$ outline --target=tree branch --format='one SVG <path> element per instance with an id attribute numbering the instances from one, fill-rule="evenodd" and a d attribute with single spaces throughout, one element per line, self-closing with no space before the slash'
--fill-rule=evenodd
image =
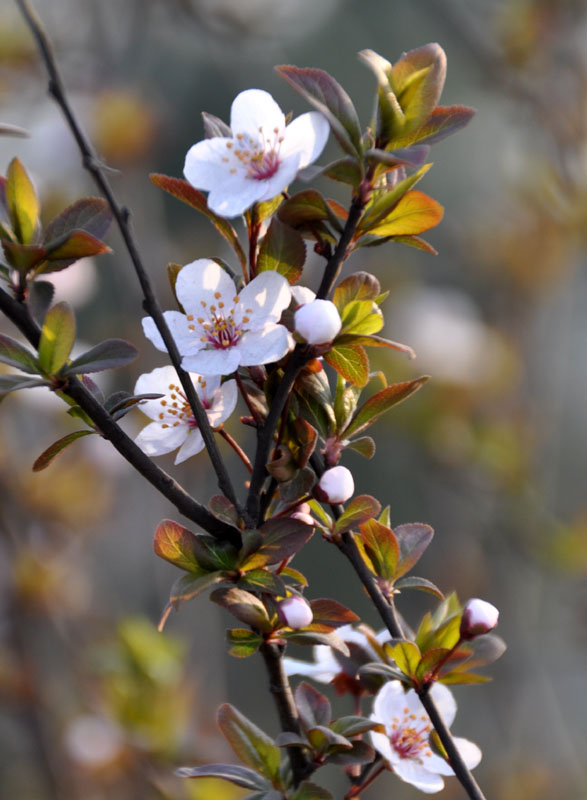
<path id="1" fill-rule="evenodd" d="M 143 308 L 152 317 L 165 345 L 171 361 L 176 370 L 196 422 L 204 440 L 207 451 L 218 479 L 219 488 L 232 503 L 241 510 L 231 481 L 220 453 L 205 411 L 198 396 L 188 372 L 181 368 L 181 357 L 167 324 L 139 252 L 135 237 L 130 225 L 130 213 L 128 209 L 119 205 L 91 143 L 80 125 L 69 102 L 51 43 L 41 22 L 27 0 L 15 0 L 35 40 L 49 76 L 48 91 L 61 109 L 82 156 L 83 166 L 91 175 L 108 204 L 114 216 L 141 287 L 144 297 Z"/>
<path id="2" fill-rule="evenodd" d="M 122 429 L 98 401 L 77 378 L 68 378 L 67 385 L 62 391 L 77 403 L 94 423 L 104 438 L 108 439 L 119 453 L 150 483 L 162 494 L 187 518 L 199 525 L 211 534 L 240 546 L 240 538 L 237 531 L 231 526 L 219 520 L 193 498 L 170 476 L 156 465 L 135 443 Z M 27 308 L 2 290 L 0 290 L 0 308 L 34 347 L 38 349 L 40 330 L 30 315 Z"/>

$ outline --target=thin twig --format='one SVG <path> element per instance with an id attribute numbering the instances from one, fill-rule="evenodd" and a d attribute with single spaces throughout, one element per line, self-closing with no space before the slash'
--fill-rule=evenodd
<path id="1" fill-rule="evenodd" d="M 106 410 L 78 379 L 70 377 L 62 391 L 77 403 L 94 423 L 104 438 L 108 439 L 119 453 L 150 483 L 174 505 L 183 515 L 217 537 L 239 544 L 238 534 L 235 529 L 219 520 L 193 498 L 170 476 L 156 465 L 135 443 L 122 429 Z M 40 330 L 30 315 L 28 309 L 4 291 L 0 289 L 0 308 L 34 347 L 38 349 Z"/>
<path id="2" fill-rule="evenodd" d="M 143 308 L 152 317 L 165 345 L 171 361 L 176 370 L 196 422 L 205 442 L 207 451 L 218 479 L 219 488 L 236 507 L 240 508 L 233 486 L 219 451 L 208 419 L 188 372 L 181 368 L 181 357 L 168 326 L 139 252 L 136 239 L 130 225 L 130 214 L 128 209 L 119 205 L 91 143 L 80 125 L 69 102 L 51 43 L 41 22 L 27 0 L 15 0 L 37 44 L 49 77 L 49 93 L 61 109 L 80 151 L 84 168 L 89 172 L 108 203 L 118 226 L 144 295 Z"/>
<path id="3" fill-rule="evenodd" d="M 218 432 L 221 437 L 226 441 L 239 457 L 249 472 L 252 472 L 252 465 L 247 455 L 244 451 L 231 435 L 227 433 L 224 429 L 220 429 Z"/>

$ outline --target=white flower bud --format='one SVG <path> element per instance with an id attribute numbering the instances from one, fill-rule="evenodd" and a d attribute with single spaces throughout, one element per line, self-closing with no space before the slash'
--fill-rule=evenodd
<path id="1" fill-rule="evenodd" d="M 489 632 L 495 628 L 498 622 L 499 610 L 489 602 L 476 598 L 468 600 L 464 607 L 461 623 L 460 634 L 463 639 L 471 639 L 477 636 L 485 634 Z"/>
<path id="2" fill-rule="evenodd" d="M 302 306 L 294 313 L 295 330 L 311 345 L 328 343 L 332 341 L 341 329 L 342 323 L 336 306 L 331 301 L 316 299 Z"/>
<path id="3" fill-rule="evenodd" d="M 325 471 L 320 479 L 314 491 L 318 500 L 333 504 L 344 503 L 353 495 L 355 488 L 352 474 L 349 469 L 343 466 L 336 466 Z"/>
<path id="4" fill-rule="evenodd" d="M 303 598 L 296 596 L 291 596 L 282 601 L 278 605 L 278 612 L 283 622 L 289 627 L 293 629 L 299 629 L 304 628 L 311 624 L 313 617 L 313 613 L 311 607 Z"/>

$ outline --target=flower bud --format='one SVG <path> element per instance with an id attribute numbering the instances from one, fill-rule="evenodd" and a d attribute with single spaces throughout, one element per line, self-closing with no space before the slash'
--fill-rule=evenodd
<path id="1" fill-rule="evenodd" d="M 290 516 L 292 519 L 296 519 L 305 523 L 311 526 L 315 526 L 316 522 L 311 515 L 311 506 L 307 503 L 301 503 L 296 509 Z"/>
<path id="2" fill-rule="evenodd" d="M 332 504 L 345 503 L 353 494 L 355 489 L 352 474 L 349 469 L 343 466 L 336 466 L 325 471 L 314 490 L 314 494 L 318 500 Z"/>
<path id="3" fill-rule="evenodd" d="M 461 621 L 460 632 L 461 638 L 467 640 L 488 633 L 496 627 L 499 615 L 499 610 L 490 603 L 480 599 L 476 598 L 468 600 L 465 604 Z"/>
<path id="4" fill-rule="evenodd" d="M 287 626 L 293 629 L 300 629 L 309 626 L 313 619 L 313 613 L 309 604 L 302 598 L 298 596 L 291 596 L 278 603 L 278 612 L 281 619 Z"/>
<path id="5" fill-rule="evenodd" d="M 341 329 L 342 323 L 336 306 L 331 301 L 318 299 L 301 306 L 294 314 L 295 330 L 311 345 L 328 343 L 332 341 Z"/>

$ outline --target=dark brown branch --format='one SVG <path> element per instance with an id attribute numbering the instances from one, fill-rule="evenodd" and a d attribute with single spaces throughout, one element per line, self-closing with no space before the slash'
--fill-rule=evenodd
<path id="1" fill-rule="evenodd" d="M 363 214 L 367 199 L 363 194 L 360 194 L 353 198 L 347 219 L 340 239 L 332 255 L 327 262 L 320 286 L 317 293 L 317 299 L 326 299 L 330 293 L 337 279 L 343 265 L 349 254 L 348 250 L 357 227 Z"/>
<path id="2" fill-rule="evenodd" d="M 239 545 L 239 536 L 235 529 L 217 519 L 203 506 L 196 501 L 170 476 L 156 465 L 121 428 L 105 409 L 77 378 L 69 378 L 63 392 L 76 402 L 90 418 L 104 437 L 110 441 L 118 452 L 150 483 L 162 494 L 187 518 L 199 525 L 211 534 Z M 38 347 L 40 336 L 40 330 L 29 314 L 28 309 L 4 291 L 0 289 L 0 308 L 34 347 Z"/>
<path id="3" fill-rule="evenodd" d="M 218 479 L 219 488 L 235 506 L 239 506 L 233 486 L 219 451 L 208 419 L 188 372 L 181 368 L 181 357 L 167 324 L 139 252 L 137 243 L 130 224 L 130 214 L 127 208 L 120 206 L 91 144 L 78 121 L 69 102 L 50 41 L 41 22 L 27 0 L 15 0 L 37 44 L 49 77 L 49 92 L 62 111 L 80 151 L 84 168 L 89 172 L 109 205 L 118 226 L 138 279 L 144 296 L 143 308 L 152 317 L 165 345 L 171 361 L 176 370 L 192 412 L 205 443 L 207 451 Z"/>
<path id="4" fill-rule="evenodd" d="M 274 698 L 282 731 L 301 735 L 302 732 L 298 713 L 289 681 L 283 667 L 281 647 L 275 643 L 267 642 L 260 647 L 260 652 L 264 660 L 269 679 L 269 688 Z M 297 747 L 289 747 L 288 752 L 292 768 L 294 785 L 296 786 L 313 771 L 305 751 Z"/>

